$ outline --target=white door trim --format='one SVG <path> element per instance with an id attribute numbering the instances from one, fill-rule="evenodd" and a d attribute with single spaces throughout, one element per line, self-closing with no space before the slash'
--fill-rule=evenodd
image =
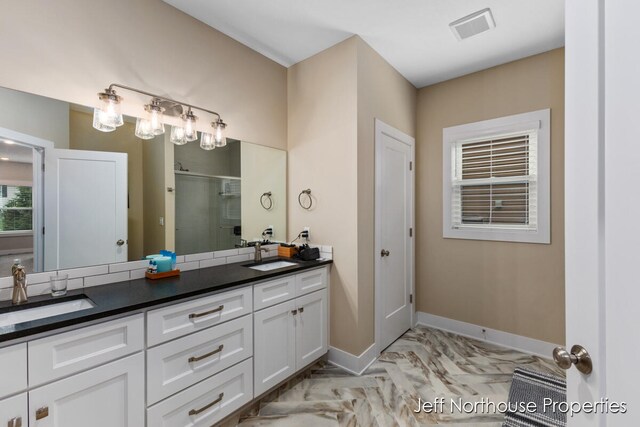
<path id="1" fill-rule="evenodd" d="M 33 249 L 34 259 L 34 272 L 40 272 L 44 271 L 44 237 L 42 232 L 44 225 L 44 198 L 45 190 L 44 186 L 43 169 L 45 150 L 54 148 L 54 142 L 6 128 L 0 127 L 0 138 L 7 139 L 29 146 L 33 149 L 33 162 L 32 166 L 33 172 L 32 195 L 33 229 L 34 245 Z"/>
<path id="2" fill-rule="evenodd" d="M 413 235 L 410 239 L 411 244 L 409 258 L 409 274 L 411 285 L 411 292 L 413 296 L 410 313 L 411 313 L 410 325 L 415 325 L 415 139 L 378 119 L 375 119 L 375 206 L 375 248 L 374 252 L 375 262 L 375 274 L 374 278 L 375 282 L 374 290 L 375 312 L 375 341 L 376 355 L 379 355 L 383 349 L 381 342 L 381 302 L 377 295 L 381 295 L 380 284 L 380 276 L 381 260 L 378 255 L 382 249 L 379 242 L 382 228 L 382 224 L 380 220 L 380 213 L 382 210 L 381 199 L 378 195 L 381 187 L 379 180 L 381 175 L 381 163 L 379 157 L 382 152 L 382 140 L 381 136 L 385 134 L 410 146 L 410 158 L 413 166 L 410 175 L 410 199 L 409 203 L 410 221 L 410 226 L 413 230 Z"/>

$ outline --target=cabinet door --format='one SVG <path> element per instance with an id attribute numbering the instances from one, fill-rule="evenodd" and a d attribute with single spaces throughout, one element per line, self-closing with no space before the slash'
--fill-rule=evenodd
<path id="1" fill-rule="evenodd" d="M 296 317 L 296 371 L 301 369 L 325 354 L 328 350 L 327 335 L 327 291 L 324 289 L 306 295 L 295 300 L 298 313 Z"/>
<path id="2" fill-rule="evenodd" d="M 266 391 L 291 375 L 296 371 L 295 346 L 295 328 L 294 319 L 295 299 L 258 311 L 254 313 L 254 393 L 256 397 Z"/>
<path id="3" fill-rule="evenodd" d="M 29 392 L 29 427 L 139 427 L 144 425 L 145 412 L 144 391 L 144 357 L 142 352 L 128 357 L 38 388 Z"/>
<path id="4" fill-rule="evenodd" d="M 0 398 L 25 390 L 27 387 L 27 344 L 24 343 L 0 349 L 0 367 L 2 367 L 2 372 L 0 382 Z M 1 421 L 0 419 L 0 426 L 4 427 Z"/>
<path id="5" fill-rule="evenodd" d="M 0 400 L 0 426 L 19 427 L 17 426 L 28 427 L 27 398 L 27 393 L 23 393 L 12 397 Z"/>

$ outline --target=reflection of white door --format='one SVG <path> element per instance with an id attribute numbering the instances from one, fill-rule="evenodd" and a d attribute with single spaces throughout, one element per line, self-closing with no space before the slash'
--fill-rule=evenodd
<path id="1" fill-rule="evenodd" d="M 571 0 L 566 2 L 565 183 L 566 337 L 567 350 L 578 343 L 590 353 L 593 363 L 593 373 L 585 375 L 572 366 L 567 372 L 567 398 L 569 402 L 592 403 L 607 399 L 609 404 L 623 402 L 627 404 L 627 413 L 604 412 L 602 406 L 597 406 L 596 414 L 583 411 L 567 418 L 569 426 L 640 426 L 640 401 L 637 385 L 640 380 L 640 370 L 635 362 L 640 349 L 637 326 L 640 321 L 638 279 L 638 242 L 640 238 L 640 199 L 638 195 L 640 151 L 637 134 L 640 59 L 636 53 L 640 30 L 636 22 L 640 9 L 637 0 Z"/>
<path id="2" fill-rule="evenodd" d="M 414 139 L 377 120 L 375 136 L 376 152 L 376 218 L 375 249 L 376 265 L 375 290 L 376 312 L 376 342 L 378 351 L 383 350 L 411 327 L 413 314 L 412 294 L 413 290 L 413 241 L 412 237 L 413 217 L 413 173 Z"/>
<path id="3" fill-rule="evenodd" d="M 50 270 L 127 261 L 127 154 L 121 153 L 50 149 L 45 151 L 45 207 L 44 211 L 45 237 L 45 270 Z"/>

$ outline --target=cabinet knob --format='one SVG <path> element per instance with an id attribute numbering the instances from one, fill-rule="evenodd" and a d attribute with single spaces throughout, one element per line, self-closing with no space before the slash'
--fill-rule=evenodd
<path id="1" fill-rule="evenodd" d="M 294 315 L 296 315 L 298 311 L 299 310 L 295 310 L 295 309 L 290 312 Z"/>
<path id="2" fill-rule="evenodd" d="M 304 311 L 304 307 L 300 307 L 299 310 L 300 313 L 303 313 Z"/>

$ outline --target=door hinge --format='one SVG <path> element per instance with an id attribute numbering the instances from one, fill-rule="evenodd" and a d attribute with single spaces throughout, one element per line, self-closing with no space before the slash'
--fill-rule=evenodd
<path id="1" fill-rule="evenodd" d="M 413 302 L 413 294 L 410 294 L 410 304 L 414 303 Z"/>
<path id="2" fill-rule="evenodd" d="M 413 168 L 413 163 L 414 162 L 410 161 L 409 168 L 411 171 Z"/>
<path id="3" fill-rule="evenodd" d="M 45 227 L 43 227 L 42 229 L 42 233 L 44 236 L 45 232 Z"/>
<path id="4" fill-rule="evenodd" d="M 44 173 L 45 169 L 45 165 L 43 162 L 42 166 L 42 170 Z"/>
<path id="5" fill-rule="evenodd" d="M 412 237 L 413 235 L 413 230 L 411 227 L 409 230 L 409 237 Z"/>

